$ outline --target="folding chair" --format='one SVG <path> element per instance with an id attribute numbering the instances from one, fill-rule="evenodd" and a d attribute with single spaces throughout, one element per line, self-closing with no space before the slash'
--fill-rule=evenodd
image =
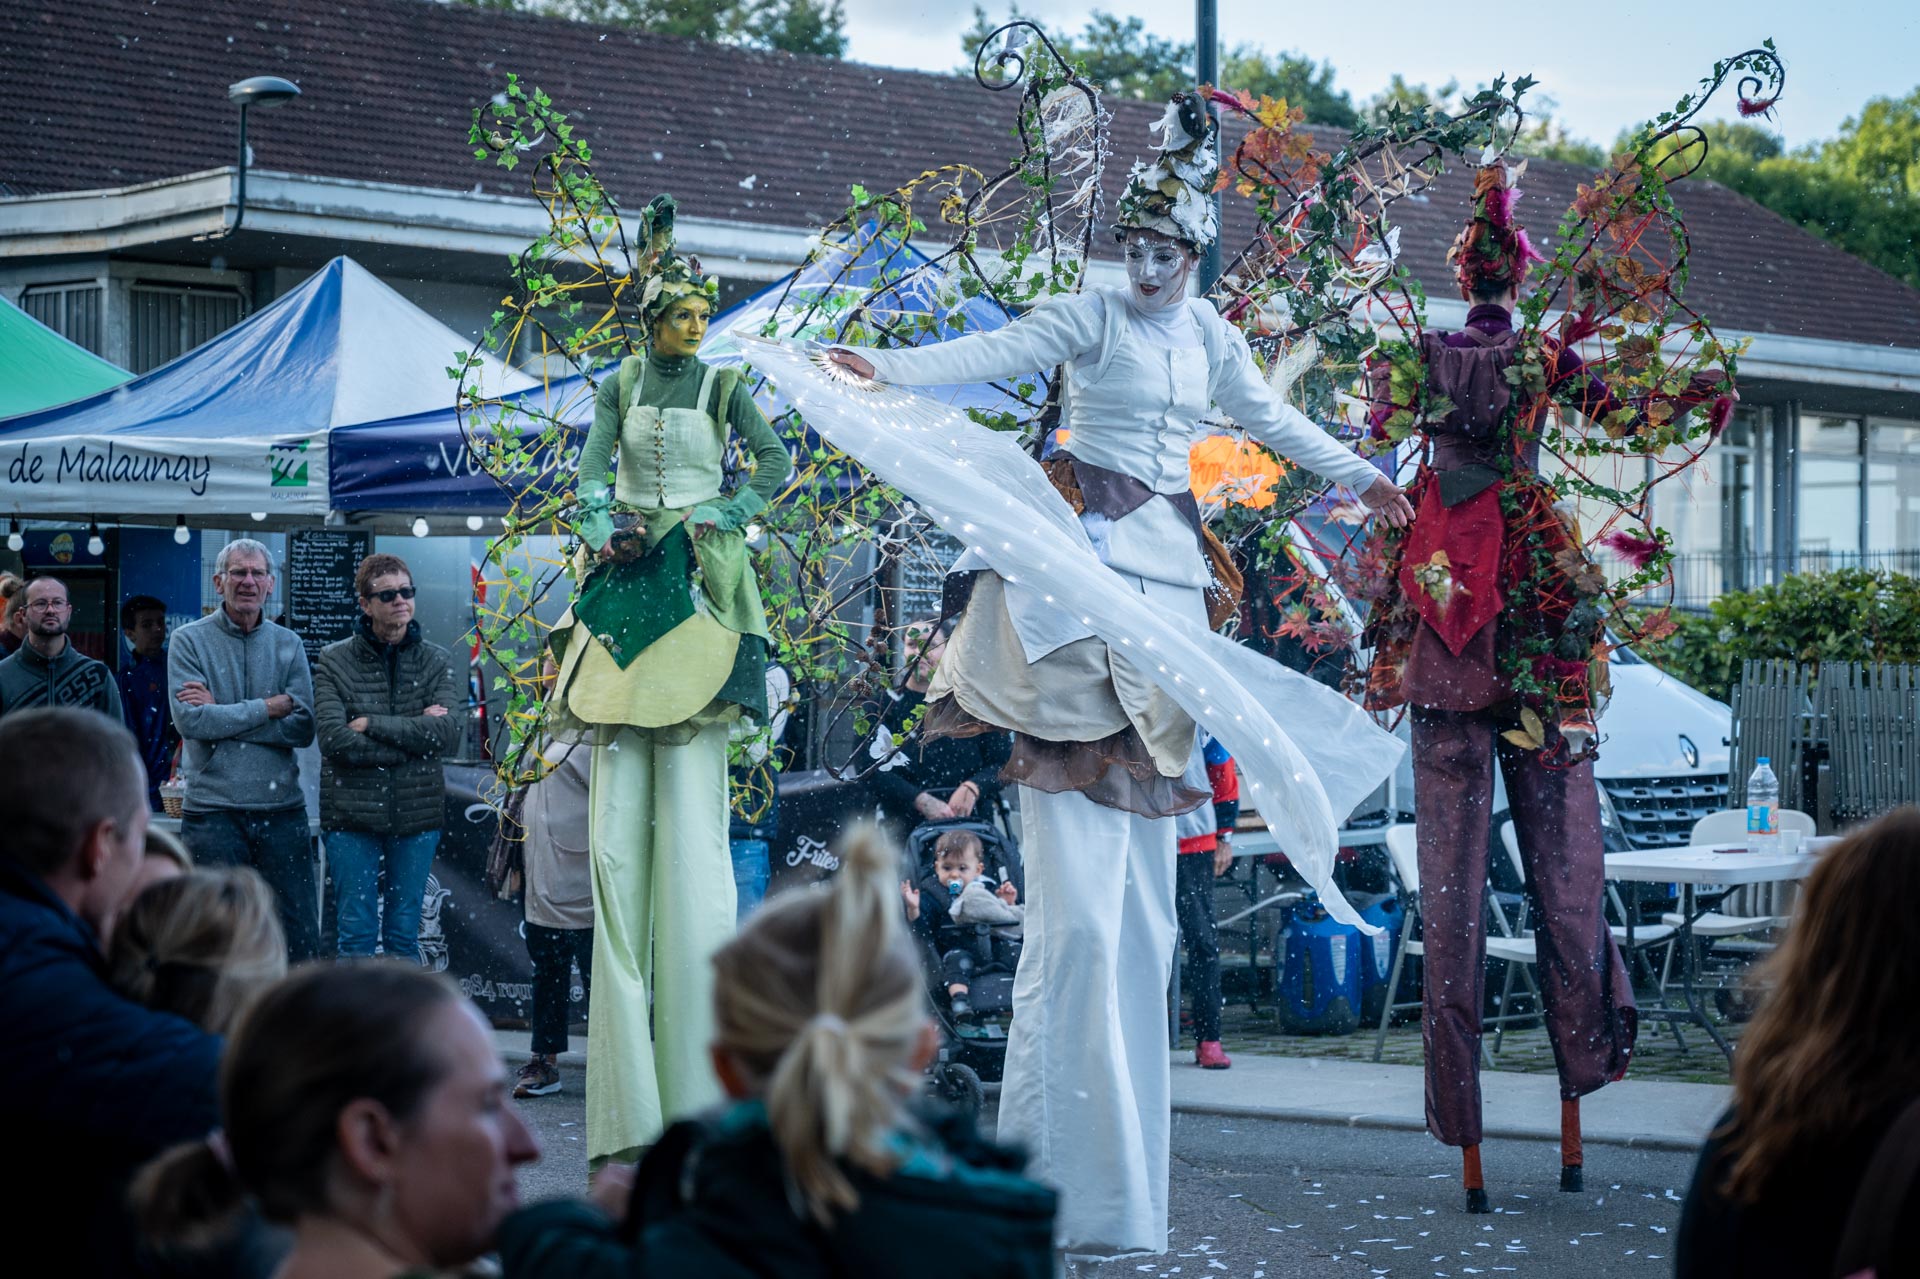
<path id="1" fill-rule="evenodd" d="M 1627 917 L 1626 907 L 1614 885 L 1610 881 L 1604 886 L 1608 903 L 1623 922 L 1609 925 L 1609 930 L 1618 945 L 1622 947 L 1629 963 L 1641 963 L 1650 979 L 1653 969 L 1643 953 L 1659 946 L 1666 947 L 1659 973 L 1658 984 L 1664 1006 L 1666 987 L 1671 968 L 1677 926 L 1663 922 L 1659 924 L 1636 924 L 1630 934 L 1624 923 Z M 1523 859 L 1520 853 L 1515 822 L 1508 820 L 1501 827 L 1501 841 L 1514 873 L 1523 883 L 1527 882 Z M 1522 906 L 1521 925 L 1524 930 L 1531 899 L 1530 892 Z M 1686 1046 L 1677 1026 L 1669 1019 L 1679 1048 L 1685 1052 Z"/>
<path id="2" fill-rule="evenodd" d="M 1765 932 L 1784 925 L 1790 904 L 1785 884 L 1764 884 L 1740 887 L 1726 892 L 1717 905 L 1726 909 L 1705 911 L 1693 924 L 1694 936 L 1708 941 Z M 1746 836 L 1746 811 L 1734 808 L 1709 814 L 1695 823 L 1688 842 L 1695 847 L 1742 843 Z M 1811 840 L 1816 828 L 1814 818 L 1799 810 L 1782 809 L 1775 812 L 1781 831 L 1792 830 Z M 1667 912 L 1662 922 L 1676 926 L 1685 921 L 1678 912 Z"/>
<path id="3" fill-rule="evenodd" d="M 1421 1008 L 1422 1002 L 1395 1003 L 1407 956 L 1424 956 L 1424 940 L 1414 938 L 1420 922 L 1420 894 L 1416 826 L 1402 824 L 1386 831 L 1385 842 L 1398 884 L 1403 923 L 1376 1038 L 1373 1060 L 1378 1063 L 1382 1056 L 1387 1028 L 1395 1012 Z M 1535 943 L 1531 937 L 1515 936 L 1498 906 L 1492 908 L 1496 928 L 1485 937 L 1485 954 L 1506 964 L 1509 989 L 1514 965 L 1533 965 L 1536 961 Z M 1507 1013 L 1504 998 L 1500 1015 L 1483 1019 L 1482 1028 L 1493 1025 L 1501 1035 L 1508 1020 L 1536 1018 L 1537 1012 L 1520 1017 Z M 1483 1034 L 1480 1053 L 1484 1062 L 1492 1064 Z M 1526 978 L 1531 989 L 1534 985 L 1530 972 Z"/>

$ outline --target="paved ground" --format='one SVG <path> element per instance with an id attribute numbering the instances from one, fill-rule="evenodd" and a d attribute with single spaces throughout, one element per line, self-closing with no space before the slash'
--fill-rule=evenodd
<path id="1" fill-rule="evenodd" d="M 1483 1154 L 1496 1214 L 1473 1218 L 1461 1211 L 1457 1154 L 1418 1132 L 1335 1126 L 1320 1122 L 1180 1113 L 1174 1117 L 1170 1248 L 1166 1256 L 1072 1265 L 1070 1273 L 1091 1278 L 1278 1279 L 1294 1276 L 1579 1276 L 1669 1273 L 1679 1206 L 1693 1163 L 1687 1151 L 1588 1144 L 1590 1191 L 1576 1196 L 1557 1192 L 1557 1155 L 1552 1139 L 1488 1141 Z M 527 1199 L 577 1193 L 584 1183 L 582 1068 L 567 1065 L 563 1094 L 518 1103 L 540 1136 L 546 1158 L 522 1174 Z"/>
<path id="2" fill-rule="evenodd" d="M 1457 1153 L 1421 1134 L 1341 1129 L 1312 1124 L 1175 1115 L 1170 1248 L 1166 1256 L 1074 1265 L 1071 1273 L 1102 1279 L 1179 1276 L 1183 1279 L 1276 1279 L 1295 1276 L 1533 1276 L 1666 1275 L 1671 1273 L 1673 1233 L 1693 1160 L 1689 1153 L 1588 1146 L 1590 1191 L 1576 1196 L 1557 1191 L 1557 1152 L 1552 1142 L 1488 1141 L 1483 1152 L 1495 1214 L 1471 1217 L 1461 1210 Z"/>

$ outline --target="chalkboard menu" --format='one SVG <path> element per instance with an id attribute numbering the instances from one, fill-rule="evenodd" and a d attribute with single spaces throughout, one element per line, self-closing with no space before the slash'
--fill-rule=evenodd
<path id="1" fill-rule="evenodd" d="M 353 582 L 357 566 L 372 550 L 372 532 L 345 530 L 309 530 L 290 533 L 283 582 L 286 597 L 288 624 L 302 639 L 310 663 L 317 659 L 320 650 L 328 644 L 348 636 L 359 610 Z"/>

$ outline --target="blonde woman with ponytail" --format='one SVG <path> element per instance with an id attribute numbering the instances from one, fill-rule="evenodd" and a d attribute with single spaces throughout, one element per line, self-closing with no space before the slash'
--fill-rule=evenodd
<path id="1" fill-rule="evenodd" d="M 500 1254 L 508 1278 L 685 1274 L 714 1279 L 737 1276 L 896 1275 L 925 1279 L 1051 1275 L 1055 1194 L 1020 1174 L 1023 1158 L 990 1145 L 954 1116 L 919 1114 L 913 1104 L 939 1041 L 926 1009 L 924 979 L 899 911 L 896 855 L 875 828 L 866 825 L 842 839 L 840 872 L 830 886 L 772 898 L 715 957 L 713 1068 L 728 1100 L 713 1112 L 671 1127 L 630 1176 L 601 1180 L 592 1203 L 541 1204 L 511 1217 L 500 1232 Z"/>

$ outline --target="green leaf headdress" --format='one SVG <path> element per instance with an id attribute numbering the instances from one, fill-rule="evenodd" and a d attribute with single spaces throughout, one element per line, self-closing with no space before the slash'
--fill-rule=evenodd
<path id="1" fill-rule="evenodd" d="M 696 295 L 706 298 L 710 306 L 717 309 L 718 279 L 703 273 L 697 257 L 675 252 L 674 227 L 676 204 L 672 197 L 663 193 L 649 203 L 641 217 L 641 241 L 644 245 L 639 310 L 644 329 L 650 334 L 654 324 L 669 304 L 681 297 Z"/>

